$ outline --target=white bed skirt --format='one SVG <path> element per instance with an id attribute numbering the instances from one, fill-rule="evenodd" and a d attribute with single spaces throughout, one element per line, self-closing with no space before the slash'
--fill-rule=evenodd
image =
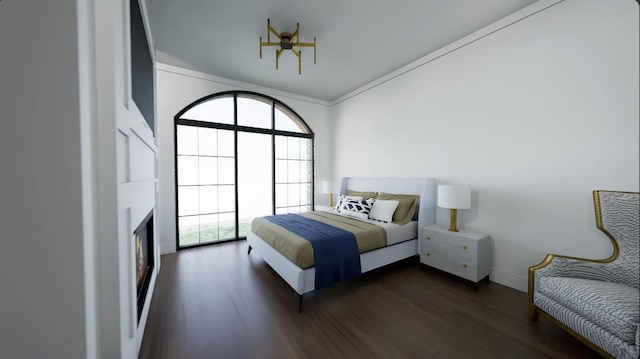
<path id="1" fill-rule="evenodd" d="M 249 231 L 247 235 L 247 244 L 253 248 L 299 295 L 315 290 L 315 267 L 311 267 L 303 270 L 296 265 L 264 241 L 254 233 Z M 413 239 L 407 241 L 388 246 L 375 250 L 364 253 L 360 255 L 362 273 L 387 265 L 418 254 L 418 239 Z"/>

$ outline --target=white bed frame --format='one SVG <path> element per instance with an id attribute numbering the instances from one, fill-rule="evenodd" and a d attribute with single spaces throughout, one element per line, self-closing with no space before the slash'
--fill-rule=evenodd
<path id="1" fill-rule="evenodd" d="M 436 200 L 437 186 L 435 178 L 386 178 L 344 177 L 341 183 L 340 194 L 346 194 L 347 189 L 362 191 L 373 191 L 400 194 L 414 194 L 421 195 L 417 213 L 418 229 L 428 225 L 435 224 L 436 216 Z M 315 290 L 315 266 L 303 270 L 264 241 L 250 230 L 247 235 L 247 240 L 249 247 L 248 254 L 254 248 L 260 255 L 300 296 L 300 310 L 302 302 L 302 294 Z M 387 265 L 418 254 L 418 238 L 364 253 L 360 255 L 362 273 Z"/>

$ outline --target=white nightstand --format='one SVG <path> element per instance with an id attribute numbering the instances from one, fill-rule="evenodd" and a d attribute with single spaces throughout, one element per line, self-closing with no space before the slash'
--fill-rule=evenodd
<path id="1" fill-rule="evenodd" d="M 489 280 L 490 253 L 491 245 L 489 236 L 473 233 L 466 231 L 452 232 L 436 225 L 420 228 L 420 239 L 419 244 L 420 260 L 422 264 L 442 270 L 471 281 L 475 290 L 477 290 L 477 283 L 484 279 Z"/>

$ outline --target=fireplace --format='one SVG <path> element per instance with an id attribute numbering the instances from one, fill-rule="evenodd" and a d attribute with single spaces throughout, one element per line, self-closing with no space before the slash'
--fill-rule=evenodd
<path id="1" fill-rule="evenodd" d="M 137 296 L 137 313 L 139 322 L 141 316 L 148 290 L 154 266 L 154 252 L 153 209 L 139 225 L 134 232 L 135 248 L 135 257 Z"/>

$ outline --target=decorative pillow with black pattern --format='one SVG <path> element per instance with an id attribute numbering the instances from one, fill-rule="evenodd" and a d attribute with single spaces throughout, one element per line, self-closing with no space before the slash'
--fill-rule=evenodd
<path id="1" fill-rule="evenodd" d="M 375 201 L 375 198 L 368 198 L 365 200 L 356 200 L 348 199 L 341 208 L 340 213 L 345 215 L 364 220 L 368 219 L 369 213 Z"/>
<path id="2" fill-rule="evenodd" d="M 334 210 L 339 211 L 342 209 L 347 200 L 363 200 L 363 197 L 359 196 L 357 196 L 341 195 L 343 194 L 339 195 L 338 199 L 334 208 Z"/>

